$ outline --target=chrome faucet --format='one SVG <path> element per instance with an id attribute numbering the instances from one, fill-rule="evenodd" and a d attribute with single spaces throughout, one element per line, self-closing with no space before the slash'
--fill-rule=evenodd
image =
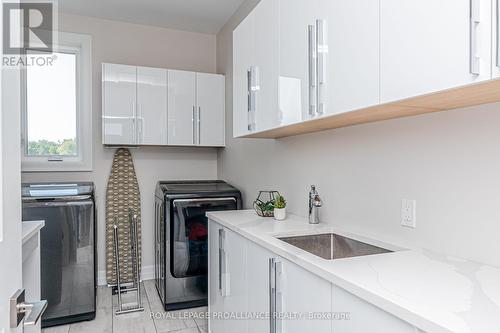
<path id="1" fill-rule="evenodd" d="M 322 207 L 323 203 L 317 191 L 316 192 L 316 187 L 315 185 L 311 185 L 311 189 L 309 193 L 309 223 L 312 224 L 319 224 L 319 208 Z"/>

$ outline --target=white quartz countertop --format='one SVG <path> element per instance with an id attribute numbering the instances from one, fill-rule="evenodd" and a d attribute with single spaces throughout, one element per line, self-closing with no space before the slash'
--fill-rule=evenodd
<path id="1" fill-rule="evenodd" d="M 23 221 L 22 224 L 22 242 L 23 244 L 27 241 L 34 235 L 39 232 L 39 230 L 43 227 L 44 227 L 45 223 L 42 219 L 41 221 Z"/>
<path id="2" fill-rule="evenodd" d="M 454 332 L 461 333 L 489 333 L 500 332 L 500 269 L 463 259 L 443 255 L 425 250 L 407 250 L 397 246 L 343 231 L 324 224 L 314 225 L 307 224 L 307 219 L 291 215 L 284 221 L 279 222 L 269 218 L 261 218 L 249 209 L 244 211 L 224 211 L 206 213 L 210 219 L 325 279 L 372 304 L 428 333 Z M 326 260 L 279 240 L 275 236 L 288 236 L 331 232 L 396 252 L 343 259 Z"/>

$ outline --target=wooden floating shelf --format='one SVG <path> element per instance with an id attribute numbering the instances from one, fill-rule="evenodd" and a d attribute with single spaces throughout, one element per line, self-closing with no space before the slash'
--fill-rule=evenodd
<path id="1" fill-rule="evenodd" d="M 398 101 L 334 115 L 327 115 L 297 123 L 283 126 L 249 134 L 241 137 L 248 138 L 258 138 L 275 139 L 355 125 L 360 124 L 437 112 L 478 105 L 496 102 L 500 101 L 500 79 L 496 79 L 429 94 Z"/>

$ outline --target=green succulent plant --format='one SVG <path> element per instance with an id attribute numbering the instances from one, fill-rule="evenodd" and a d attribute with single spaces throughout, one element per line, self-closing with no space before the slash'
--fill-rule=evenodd
<path id="1" fill-rule="evenodd" d="M 271 202 L 267 202 L 265 203 L 263 202 L 258 204 L 260 209 L 264 212 L 269 211 L 273 211 L 275 207 L 273 203 Z"/>
<path id="2" fill-rule="evenodd" d="M 273 207 L 279 209 L 285 208 L 287 203 L 286 199 L 281 195 L 277 197 L 276 198 L 273 202 Z"/>

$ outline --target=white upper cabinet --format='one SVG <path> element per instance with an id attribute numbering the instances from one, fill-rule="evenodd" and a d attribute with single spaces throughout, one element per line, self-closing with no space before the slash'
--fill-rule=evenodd
<path id="1" fill-rule="evenodd" d="M 381 71 L 380 90 L 382 103 L 394 101 L 491 79 L 491 0 L 380 0 L 380 31 Z"/>
<path id="2" fill-rule="evenodd" d="M 318 0 L 288 0 L 281 4 L 279 20 L 280 32 L 279 85 L 279 105 L 281 124 L 289 124 L 310 118 L 310 111 L 315 114 L 316 85 L 316 38 L 314 33 L 316 21 L 319 17 L 318 9 L 320 4 Z"/>
<path id="3" fill-rule="evenodd" d="M 279 0 L 262 0 L 256 7 L 240 24 L 233 32 L 233 111 L 233 133 L 234 137 L 279 126 L 278 94 L 279 56 Z"/>
<path id="4" fill-rule="evenodd" d="M 225 78 L 221 75 L 191 72 L 175 70 L 168 70 L 168 145 L 224 146 L 225 142 L 225 118 Z"/>
<path id="5" fill-rule="evenodd" d="M 201 73 L 196 73 L 196 98 L 197 112 L 198 144 L 202 146 L 224 146 L 225 142 L 225 77 L 221 75 Z"/>
<path id="6" fill-rule="evenodd" d="M 156 68 L 132 66 L 106 63 L 102 65 L 103 145 L 176 145 L 221 147 L 225 146 L 225 77 L 222 75 Z"/>
<path id="7" fill-rule="evenodd" d="M 251 66 L 255 49 L 253 33 L 254 16 L 250 13 L 233 32 L 233 136 L 236 137 L 250 133 L 252 127 L 254 112 L 250 113 L 248 108 L 250 105 L 250 98 L 254 98 L 254 93 L 250 94 L 250 84 L 249 79 L 251 74 L 249 70 Z"/>
<path id="8" fill-rule="evenodd" d="M 320 21 L 317 25 L 316 33 L 318 37 L 317 54 L 318 90 L 317 109 L 320 114 L 336 114 L 363 108 L 379 104 L 379 13 L 379 0 L 320 0 L 317 17 Z"/>
<path id="9" fill-rule="evenodd" d="M 165 69 L 142 67 L 137 67 L 137 144 L 152 145 L 167 145 L 167 135 L 167 70 Z"/>
<path id="10" fill-rule="evenodd" d="M 196 112 L 196 74 L 192 72 L 173 70 L 168 70 L 168 145 L 193 145 L 197 143 L 195 124 Z"/>
<path id="11" fill-rule="evenodd" d="M 108 64 L 103 64 L 102 68 L 103 86 L 103 144 L 135 144 L 137 131 L 136 120 L 136 66 L 131 66 Z"/>
<path id="12" fill-rule="evenodd" d="M 492 78 L 500 78 L 500 54 L 498 14 L 498 0 L 261 0 L 255 8 L 233 32 L 233 108 L 233 136 L 277 138 L 363 123 L 492 102 L 499 99 Z M 464 98 L 452 97 L 453 92 Z"/>
<path id="13" fill-rule="evenodd" d="M 253 11 L 254 19 L 255 59 L 251 73 L 251 80 L 257 89 L 255 92 L 255 130 L 259 131 L 280 126 L 278 102 L 279 53 L 279 8 L 281 1 L 277 0 L 262 0 Z"/>
<path id="14" fill-rule="evenodd" d="M 335 1 L 325 0 L 291 0 L 280 3 L 280 53 L 279 106 L 281 117 L 281 124 L 288 124 L 327 114 L 339 113 L 378 104 L 379 96 L 379 0 L 339 0 Z"/>

